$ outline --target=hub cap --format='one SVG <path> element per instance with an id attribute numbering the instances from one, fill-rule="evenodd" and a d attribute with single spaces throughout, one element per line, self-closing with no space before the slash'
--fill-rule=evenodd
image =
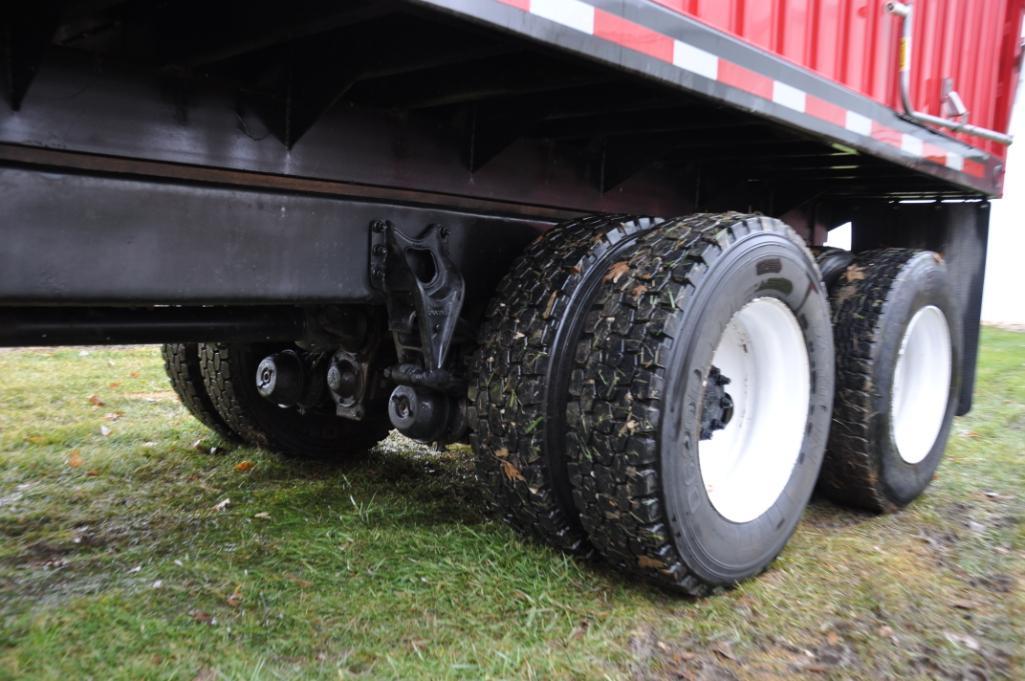
<path id="1" fill-rule="evenodd" d="M 951 337 L 946 318 L 938 307 L 930 305 L 918 310 L 910 321 L 904 334 L 894 372 L 891 406 L 893 434 L 899 456 L 908 464 L 916 464 L 925 459 L 933 447 L 946 416 L 952 370 L 951 363 Z"/>
<path id="2" fill-rule="evenodd" d="M 750 302 L 734 314 L 723 333 L 711 363 L 729 381 L 724 387 L 732 402 L 732 414 L 727 423 L 699 442 L 699 464 L 706 492 L 711 503 L 725 519 L 738 523 L 750 522 L 772 507 L 789 481 L 803 444 L 810 400 L 809 360 L 803 333 L 792 311 L 777 298 L 761 297 Z"/>

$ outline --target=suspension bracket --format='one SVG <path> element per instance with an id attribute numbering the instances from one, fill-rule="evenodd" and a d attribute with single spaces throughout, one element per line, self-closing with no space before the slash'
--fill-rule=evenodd
<path id="1" fill-rule="evenodd" d="M 385 294 L 390 328 L 395 335 L 399 361 L 403 363 L 413 361 L 416 354 L 426 369 L 439 371 L 444 366 L 458 322 L 465 295 L 465 281 L 448 255 L 448 229 L 436 224 L 429 225 L 418 237 L 409 237 L 398 230 L 388 221 L 375 220 L 371 226 L 370 278 L 373 287 Z"/>
<path id="2" fill-rule="evenodd" d="M 373 287 L 384 294 L 390 331 L 394 338 L 398 364 L 385 370 L 385 377 L 397 385 L 389 400 L 389 416 L 392 423 L 404 435 L 426 441 L 457 442 L 466 432 L 465 405 L 465 383 L 445 366 L 459 321 L 465 294 L 465 282 L 448 254 L 448 229 L 436 224 L 429 225 L 418 237 L 410 237 L 399 231 L 389 221 L 375 220 L 371 225 L 370 280 Z"/>

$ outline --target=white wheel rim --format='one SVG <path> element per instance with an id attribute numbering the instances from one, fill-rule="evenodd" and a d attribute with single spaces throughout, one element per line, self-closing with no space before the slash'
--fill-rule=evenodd
<path id="1" fill-rule="evenodd" d="M 699 443 L 699 466 L 708 498 L 719 514 L 730 521 L 740 523 L 751 522 L 772 507 L 787 485 L 802 450 L 810 402 L 810 377 L 808 352 L 800 326 L 792 311 L 777 298 L 764 297 L 755 299 L 734 314 L 723 333 L 711 362 L 731 382 L 724 387 L 734 403 L 733 415 L 725 427 Z"/>
<path id="2" fill-rule="evenodd" d="M 946 415 L 952 371 L 951 360 L 951 336 L 946 317 L 938 307 L 930 305 L 918 310 L 911 319 L 903 336 L 895 368 L 891 396 L 891 417 L 894 440 L 900 457 L 909 464 L 917 464 L 926 458 L 933 447 Z"/>

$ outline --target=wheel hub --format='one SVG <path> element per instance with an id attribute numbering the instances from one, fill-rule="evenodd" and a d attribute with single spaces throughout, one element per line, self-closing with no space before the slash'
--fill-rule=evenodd
<path id="1" fill-rule="evenodd" d="M 734 411 L 734 403 L 732 397 L 726 392 L 725 388 L 731 381 L 727 376 L 723 375 L 718 367 L 712 366 L 707 377 L 703 401 L 700 440 L 707 440 L 711 438 L 713 433 L 726 427 L 731 421 Z"/>
<path id="2" fill-rule="evenodd" d="M 302 400 L 307 388 L 307 379 L 303 360 L 295 351 L 285 350 L 266 357 L 259 363 L 256 374 L 256 383 L 259 394 L 272 403 L 285 407 L 293 406 Z"/>

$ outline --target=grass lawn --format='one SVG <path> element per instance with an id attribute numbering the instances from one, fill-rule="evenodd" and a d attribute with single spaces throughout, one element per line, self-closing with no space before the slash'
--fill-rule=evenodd
<path id="1" fill-rule="evenodd" d="M 0 678 L 193 679 L 364 678 L 864 678 L 1025 678 L 1025 334 L 986 329 L 984 335 L 974 411 L 956 422 L 945 461 L 927 495 L 900 514 L 875 518 L 815 500 L 785 552 L 765 575 L 734 590 L 697 601 L 669 596 L 594 564 L 581 563 L 524 541 L 485 514 L 467 448 L 457 447 L 438 453 L 391 439 L 364 461 L 338 466 L 287 461 L 253 448 L 227 446 L 190 418 L 169 389 L 156 348 L 17 350 L 0 353 Z"/>

